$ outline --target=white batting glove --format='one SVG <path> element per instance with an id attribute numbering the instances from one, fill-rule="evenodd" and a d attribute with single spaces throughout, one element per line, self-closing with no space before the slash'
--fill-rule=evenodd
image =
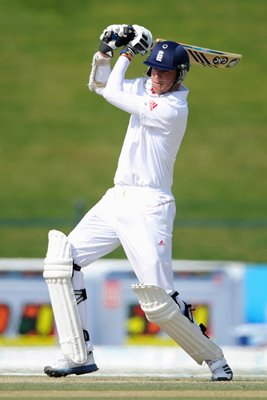
<path id="1" fill-rule="evenodd" d="M 128 26 L 127 24 L 113 24 L 104 29 L 104 30 L 100 36 L 100 40 L 102 40 L 106 37 L 111 37 L 114 33 L 116 37 L 116 38 L 125 36 Z"/>
<path id="2" fill-rule="evenodd" d="M 113 56 L 113 51 L 119 47 L 124 46 L 129 43 L 129 41 L 133 39 L 135 34 L 132 25 L 120 24 L 113 24 L 104 29 L 104 30 L 100 36 L 101 43 L 99 49 L 99 51 L 111 57 Z"/>
<path id="3" fill-rule="evenodd" d="M 140 53 L 141 55 L 145 55 L 152 47 L 153 43 L 153 39 L 152 34 L 149 30 L 144 27 L 137 25 L 133 25 L 134 31 L 135 31 L 135 35 L 134 39 L 130 41 L 127 47 L 128 47 L 130 51 L 131 49 L 135 55 L 136 54 Z"/>

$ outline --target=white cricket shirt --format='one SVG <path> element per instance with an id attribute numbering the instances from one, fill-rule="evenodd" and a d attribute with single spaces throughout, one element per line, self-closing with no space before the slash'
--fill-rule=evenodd
<path id="1" fill-rule="evenodd" d="M 120 56 L 110 74 L 106 87 L 101 93 L 108 102 L 121 109 L 131 114 L 129 123 L 120 155 L 114 181 L 115 185 L 123 185 L 156 188 L 170 193 L 173 180 L 173 170 L 176 156 L 186 129 L 188 110 L 187 99 L 188 89 L 181 85 L 178 91 L 158 96 L 152 95 L 151 90 L 145 90 L 143 77 L 130 80 L 125 80 L 125 74 L 130 62 L 126 57 Z"/>

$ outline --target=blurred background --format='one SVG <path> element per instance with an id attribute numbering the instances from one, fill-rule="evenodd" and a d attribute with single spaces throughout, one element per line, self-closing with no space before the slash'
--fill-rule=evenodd
<path id="1" fill-rule="evenodd" d="M 118 157 L 127 125 L 128 115 L 106 103 L 103 99 L 88 91 L 87 86 L 92 56 L 99 46 L 99 35 L 106 26 L 112 23 L 136 23 L 147 26 L 155 36 L 216 49 L 240 53 L 244 56 L 241 62 L 235 69 L 219 70 L 193 65 L 185 83 L 190 89 L 189 101 L 190 113 L 187 131 L 177 159 L 173 189 L 177 202 L 177 213 L 174 235 L 174 258 L 239 260 L 265 262 L 267 258 L 267 251 L 266 118 L 266 15 L 267 5 L 265 0 L 226 0 L 222 3 L 218 0 L 200 0 L 155 2 L 148 0 L 144 3 L 119 1 L 101 3 L 93 0 L 0 0 L 0 39 L 1 43 L 0 104 L 1 135 L 0 142 L 0 188 L 0 256 L 5 257 L 44 257 L 47 243 L 47 231 L 54 227 L 69 232 L 84 212 L 94 204 L 112 184 Z M 129 75 L 136 76 L 145 73 L 142 57 L 136 58 L 129 69 Z M 120 252 L 113 257 L 124 256 Z"/>
<path id="2" fill-rule="evenodd" d="M 189 100 L 190 111 L 187 131 L 176 162 L 173 190 L 177 204 L 173 244 L 173 259 L 192 261 L 195 288 L 199 286 L 194 270 L 204 266 L 212 276 L 220 271 L 228 281 L 231 271 L 238 271 L 239 298 L 243 301 L 237 314 L 242 315 L 234 326 L 245 323 L 265 323 L 267 310 L 264 284 L 266 280 L 267 248 L 266 121 L 266 53 L 266 20 L 267 4 L 265 0 L 167 0 L 163 3 L 150 0 L 143 2 L 80 0 L 0 0 L 0 127 L 0 255 L 1 263 L 0 331 L 2 340 L 18 331 L 22 312 L 16 311 L 11 320 L 12 308 L 7 313 L 8 284 L 17 279 L 18 288 L 26 282 L 26 293 L 42 284 L 40 259 L 44 257 L 47 246 L 47 231 L 54 228 L 68 233 L 87 210 L 96 203 L 108 188 L 113 185 L 113 177 L 128 121 L 128 115 L 106 103 L 102 98 L 88 91 L 87 86 L 92 57 L 99 45 L 99 35 L 107 25 L 115 23 L 136 23 L 151 29 L 153 36 L 240 54 L 244 57 L 236 68 L 226 70 L 192 66 L 184 84 L 190 89 Z M 142 57 L 136 57 L 127 73 L 129 77 L 140 76 L 146 72 Z M 124 251 L 120 249 L 109 255 L 108 259 L 125 261 Z M 192 300 L 203 305 L 214 301 L 201 295 Z M 34 303 L 34 298 L 28 299 L 23 294 L 20 307 Z M 178 275 L 185 270 L 186 263 L 177 266 Z M 261 314 L 248 317 L 248 309 Z M 25 281 L 25 275 L 31 275 L 32 282 Z M 35 309 L 30 309 L 30 316 L 37 315 Z M 18 266 L 14 259 L 23 259 Z"/>

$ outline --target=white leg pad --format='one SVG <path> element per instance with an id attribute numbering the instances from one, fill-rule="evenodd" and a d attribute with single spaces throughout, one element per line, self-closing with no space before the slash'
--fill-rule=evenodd
<path id="1" fill-rule="evenodd" d="M 134 285 L 131 285 L 138 298 L 142 309 L 145 313 L 149 321 L 150 321 L 156 324 L 184 349 L 200 366 L 204 361 L 221 359 L 223 356 L 222 350 L 218 346 L 202 333 L 199 327 L 196 323 L 192 322 L 180 312 L 180 309 L 173 299 L 163 289 L 156 286 L 138 284 Z"/>
<path id="2" fill-rule="evenodd" d="M 83 364 L 87 358 L 87 350 L 76 301 L 71 281 L 73 269 L 73 263 L 70 245 L 66 236 L 61 231 L 51 230 L 49 234 L 48 250 L 44 262 L 44 270 L 43 277 L 45 278 L 48 288 L 58 333 L 60 346 L 63 354 L 67 356 L 74 362 L 78 364 Z"/>

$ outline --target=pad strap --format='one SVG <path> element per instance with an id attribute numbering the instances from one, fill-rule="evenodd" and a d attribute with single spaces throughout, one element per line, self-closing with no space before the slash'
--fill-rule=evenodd
<path id="1" fill-rule="evenodd" d="M 73 264 L 73 270 L 76 271 L 81 271 L 81 267 L 74 263 Z"/>

